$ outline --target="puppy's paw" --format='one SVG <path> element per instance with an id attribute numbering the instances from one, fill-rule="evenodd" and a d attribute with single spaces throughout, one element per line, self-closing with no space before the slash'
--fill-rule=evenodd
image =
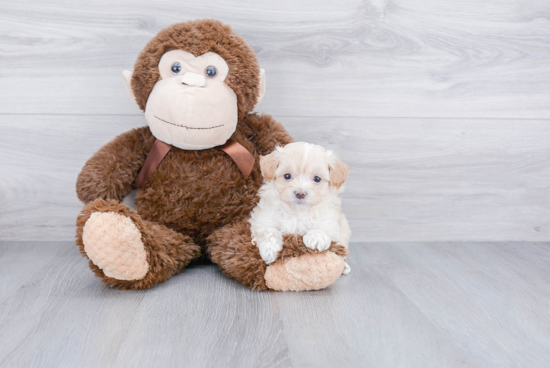
<path id="1" fill-rule="evenodd" d="M 282 233 L 275 229 L 271 229 L 265 232 L 263 240 L 259 244 L 258 246 L 261 258 L 268 264 L 272 263 L 276 260 L 278 252 L 282 249 L 283 242 Z"/>
<path id="2" fill-rule="evenodd" d="M 343 272 L 341 273 L 344 275 L 348 275 L 350 273 L 351 269 L 348 263 L 346 262 L 344 262 L 344 267 L 345 267 Z"/>
<path id="3" fill-rule="evenodd" d="M 326 233 L 321 230 L 309 230 L 303 237 L 303 241 L 306 246 L 311 249 L 316 249 L 320 251 L 323 251 L 329 248 L 331 244 L 331 239 Z"/>

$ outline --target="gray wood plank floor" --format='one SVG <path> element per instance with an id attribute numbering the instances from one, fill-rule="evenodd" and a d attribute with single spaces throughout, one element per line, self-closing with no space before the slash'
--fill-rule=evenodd
<path id="1" fill-rule="evenodd" d="M 550 243 L 352 243 L 351 272 L 326 290 L 304 293 L 256 293 L 223 276 L 213 264 L 195 265 L 158 287 L 147 291 L 117 291 L 102 285 L 87 268 L 87 264 L 71 242 L 0 242 L 0 367 L 96 367 L 100 366 L 151 367 L 181 366 L 202 367 L 548 367 L 550 363 Z"/>

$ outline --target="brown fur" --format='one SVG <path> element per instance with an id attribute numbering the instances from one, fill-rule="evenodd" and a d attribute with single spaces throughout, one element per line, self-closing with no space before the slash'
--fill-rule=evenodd
<path id="1" fill-rule="evenodd" d="M 164 230 L 189 236 L 192 244 L 205 248 L 207 236 L 217 229 L 236 221 L 246 219 L 257 202 L 257 191 L 262 182 L 259 166 L 259 154 L 272 151 L 276 145 L 285 145 L 293 140 L 282 126 L 267 115 L 251 114 L 240 120 L 237 130 L 231 137 L 248 149 L 257 159 L 249 178 L 245 178 L 229 156 L 217 148 L 198 151 L 190 151 L 173 148 L 162 161 L 143 190 L 139 190 L 136 196 L 136 212 L 119 212 L 130 217 L 141 231 L 145 227 L 139 224 L 156 223 Z M 92 202 L 95 207 L 85 207 L 77 224 L 77 243 L 84 255 L 81 237 L 83 227 L 93 208 L 103 212 L 96 199 L 112 199 L 119 202 L 132 190 L 132 185 L 147 154 L 155 139 L 147 126 L 123 133 L 99 150 L 86 164 L 77 180 L 77 194 L 84 203 Z M 107 278 L 97 266 L 90 264 L 96 275 L 103 278 L 103 282 L 121 289 L 147 288 L 172 276 L 180 268 L 170 266 L 159 274 L 148 274 L 143 281 L 123 281 Z M 148 242 L 143 234 L 144 245 L 153 247 L 156 243 Z M 166 247 L 175 244 L 168 239 Z M 260 285 L 263 281 L 263 277 L 258 276 Z M 159 238 L 165 235 L 157 234 Z"/>
<path id="2" fill-rule="evenodd" d="M 137 212 L 146 220 L 158 222 L 176 231 L 188 234 L 199 244 L 204 245 L 204 240 L 214 229 L 237 220 L 246 218 L 257 202 L 257 191 L 262 182 L 262 178 L 259 167 L 259 153 L 273 150 L 276 144 L 283 145 L 293 140 L 283 128 L 269 116 L 252 114 L 241 120 L 237 129 L 232 138 L 250 151 L 257 160 L 249 177 L 245 178 L 231 158 L 227 154 L 216 148 L 198 151 L 182 150 L 174 147 L 165 157 L 143 189 L 138 192 L 135 199 Z M 137 173 L 155 139 L 147 126 L 124 133 L 98 151 L 86 164 L 77 181 L 77 194 L 82 201 L 86 203 L 97 198 L 121 200 L 130 192 Z"/>
<path id="3" fill-rule="evenodd" d="M 161 58 L 167 51 L 182 49 L 198 57 L 207 52 L 213 52 L 221 56 L 227 63 L 229 67 L 229 73 L 225 81 L 233 90 L 237 96 L 238 104 L 239 118 L 243 118 L 248 112 L 252 111 L 257 101 L 259 93 L 259 78 L 260 68 L 252 48 L 228 26 L 216 20 L 198 20 L 175 24 L 159 32 L 146 46 L 139 56 L 135 64 L 132 79 L 132 89 L 139 107 L 144 111 L 149 96 L 155 84 L 161 78 L 157 67 Z"/>
<path id="4" fill-rule="evenodd" d="M 150 133 L 149 128 L 140 128 L 123 133 L 97 151 L 87 162 L 77 178 L 76 188 L 78 197 L 83 203 L 88 203 L 98 198 L 121 201 L 133 190 L 133 183 L 155 139 Z"/>
<path id="5" fill-rule="evenodd" d="M 208 239 L 208 245 L 206 251 L 208 257 L 219 266 L 221 271 L 229 277 L 237 280 L 254 290 L 268 291 L 264 278 L 266 265 L 260 255 L 257 247 L 251 243 L 250 225 L 244 220 L 221 228 L 213 233 Z"/>
<path id="6" fill-rule="evenodd" d="M 316 250 L 310 249 L 303 243 L 302 236 L 296 235 L 284 235 L 283 238 L 284 242 L 284 246 L 277 256 L 276 262 L 283 262 L 287 260 L 301 255 L 305 253 L 320 253 Z M 344 257 L 348 254 L 347 250 L 344 246 L 340 245 L 335 242 L 332 242 L 331 246 L 323 252 L 332 252 L 339 256 Z"/>

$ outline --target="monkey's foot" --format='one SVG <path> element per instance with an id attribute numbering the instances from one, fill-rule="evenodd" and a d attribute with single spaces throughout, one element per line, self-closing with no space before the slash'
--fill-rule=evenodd
<path id="1" fill-rule="evenodd" d="M 296 291 L 317 290 L 322 289 L 327 287 L 336 281 L 344 271 L 345 267 L 344 257 L 348 251 L 342 246 L 333 243 L 328 250 L 322 252 L 314 251 L 306 247 L 303 243 L 301 237 L 295 235 L 287 236 L 285 238 L 285 245 L 278 257 L 276 262 L 267 266 L 265 274 L 265 281 L 267 286 L 271 289 L 281 291 Z"/>
<path id="2" fill-rule="evenodd" d="M 97 266 L 101 269 L 106 276 L 120 280 L 140 280 L 144 278 L 149 269 L 149 265 L 147 261 L 147 253 L 141 237 L 141 233 L 129 217 L 111 211 L 107 212 L 93 212 L 84 225 L 82 238 L 84 245 L 84 249 L 88 258 Z"/>
<path id="3" fill-rule="evenodd" d="M 77 243 L 82 254 L 90 260 L 90 267 L 103 282 L 119 289 L 146 289 L 166 280 L 183 269 L 191 260 L 200 256 L 200 247 L 194 244 L 188 236 L 173 231 L 160 224 L 144 220 L 135 212 L 131 212 L 128 207 L 115 201 L 107 201 L 98 199 L 85 206 L 77 221 Z"/>
<path id="4" fill-rule="evenodd" d="M 283 235 L 283 249 L 278 252 L 275 262 L 268 265 L 261 257 L 258 247 L 253 244 L 250 229 L 250 224 L 246 221 L 237 221 L 215 231 L 208 237 L 206 251 L 211 260 L 218 265 L 224 274 L 239 281 L 255 290 L 268 291 L 287 291 L 318 290 L 328 286 L 338 279 L 344 270 L 344 258 L 348 253 L 346 248 L 335 243 L 331 243 L 330 247 L 322 252 L 306 247 L 300 235 Z"/>

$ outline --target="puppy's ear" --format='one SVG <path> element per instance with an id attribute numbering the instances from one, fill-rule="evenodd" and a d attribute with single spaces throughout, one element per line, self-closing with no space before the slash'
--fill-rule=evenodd
<path id="1" fill-rule="evenodd" d="M 345 164 L 331 151 L 327 151 L 327 155 L 329 160 L 329 170 L 330 180 L 331 184 L 335 186 L 338 189 L 345 183 L 349 169 L 349 167 Z"/>
<path id="2" fill-rule="evenodd" d="M 279 164 L 280 156 L 279 146 L 273 152 L 265 156 L 260 156 L 260 166 L 262 174 L 267 181 L 272 181 L 275 177 L 275 173 Z"/>

